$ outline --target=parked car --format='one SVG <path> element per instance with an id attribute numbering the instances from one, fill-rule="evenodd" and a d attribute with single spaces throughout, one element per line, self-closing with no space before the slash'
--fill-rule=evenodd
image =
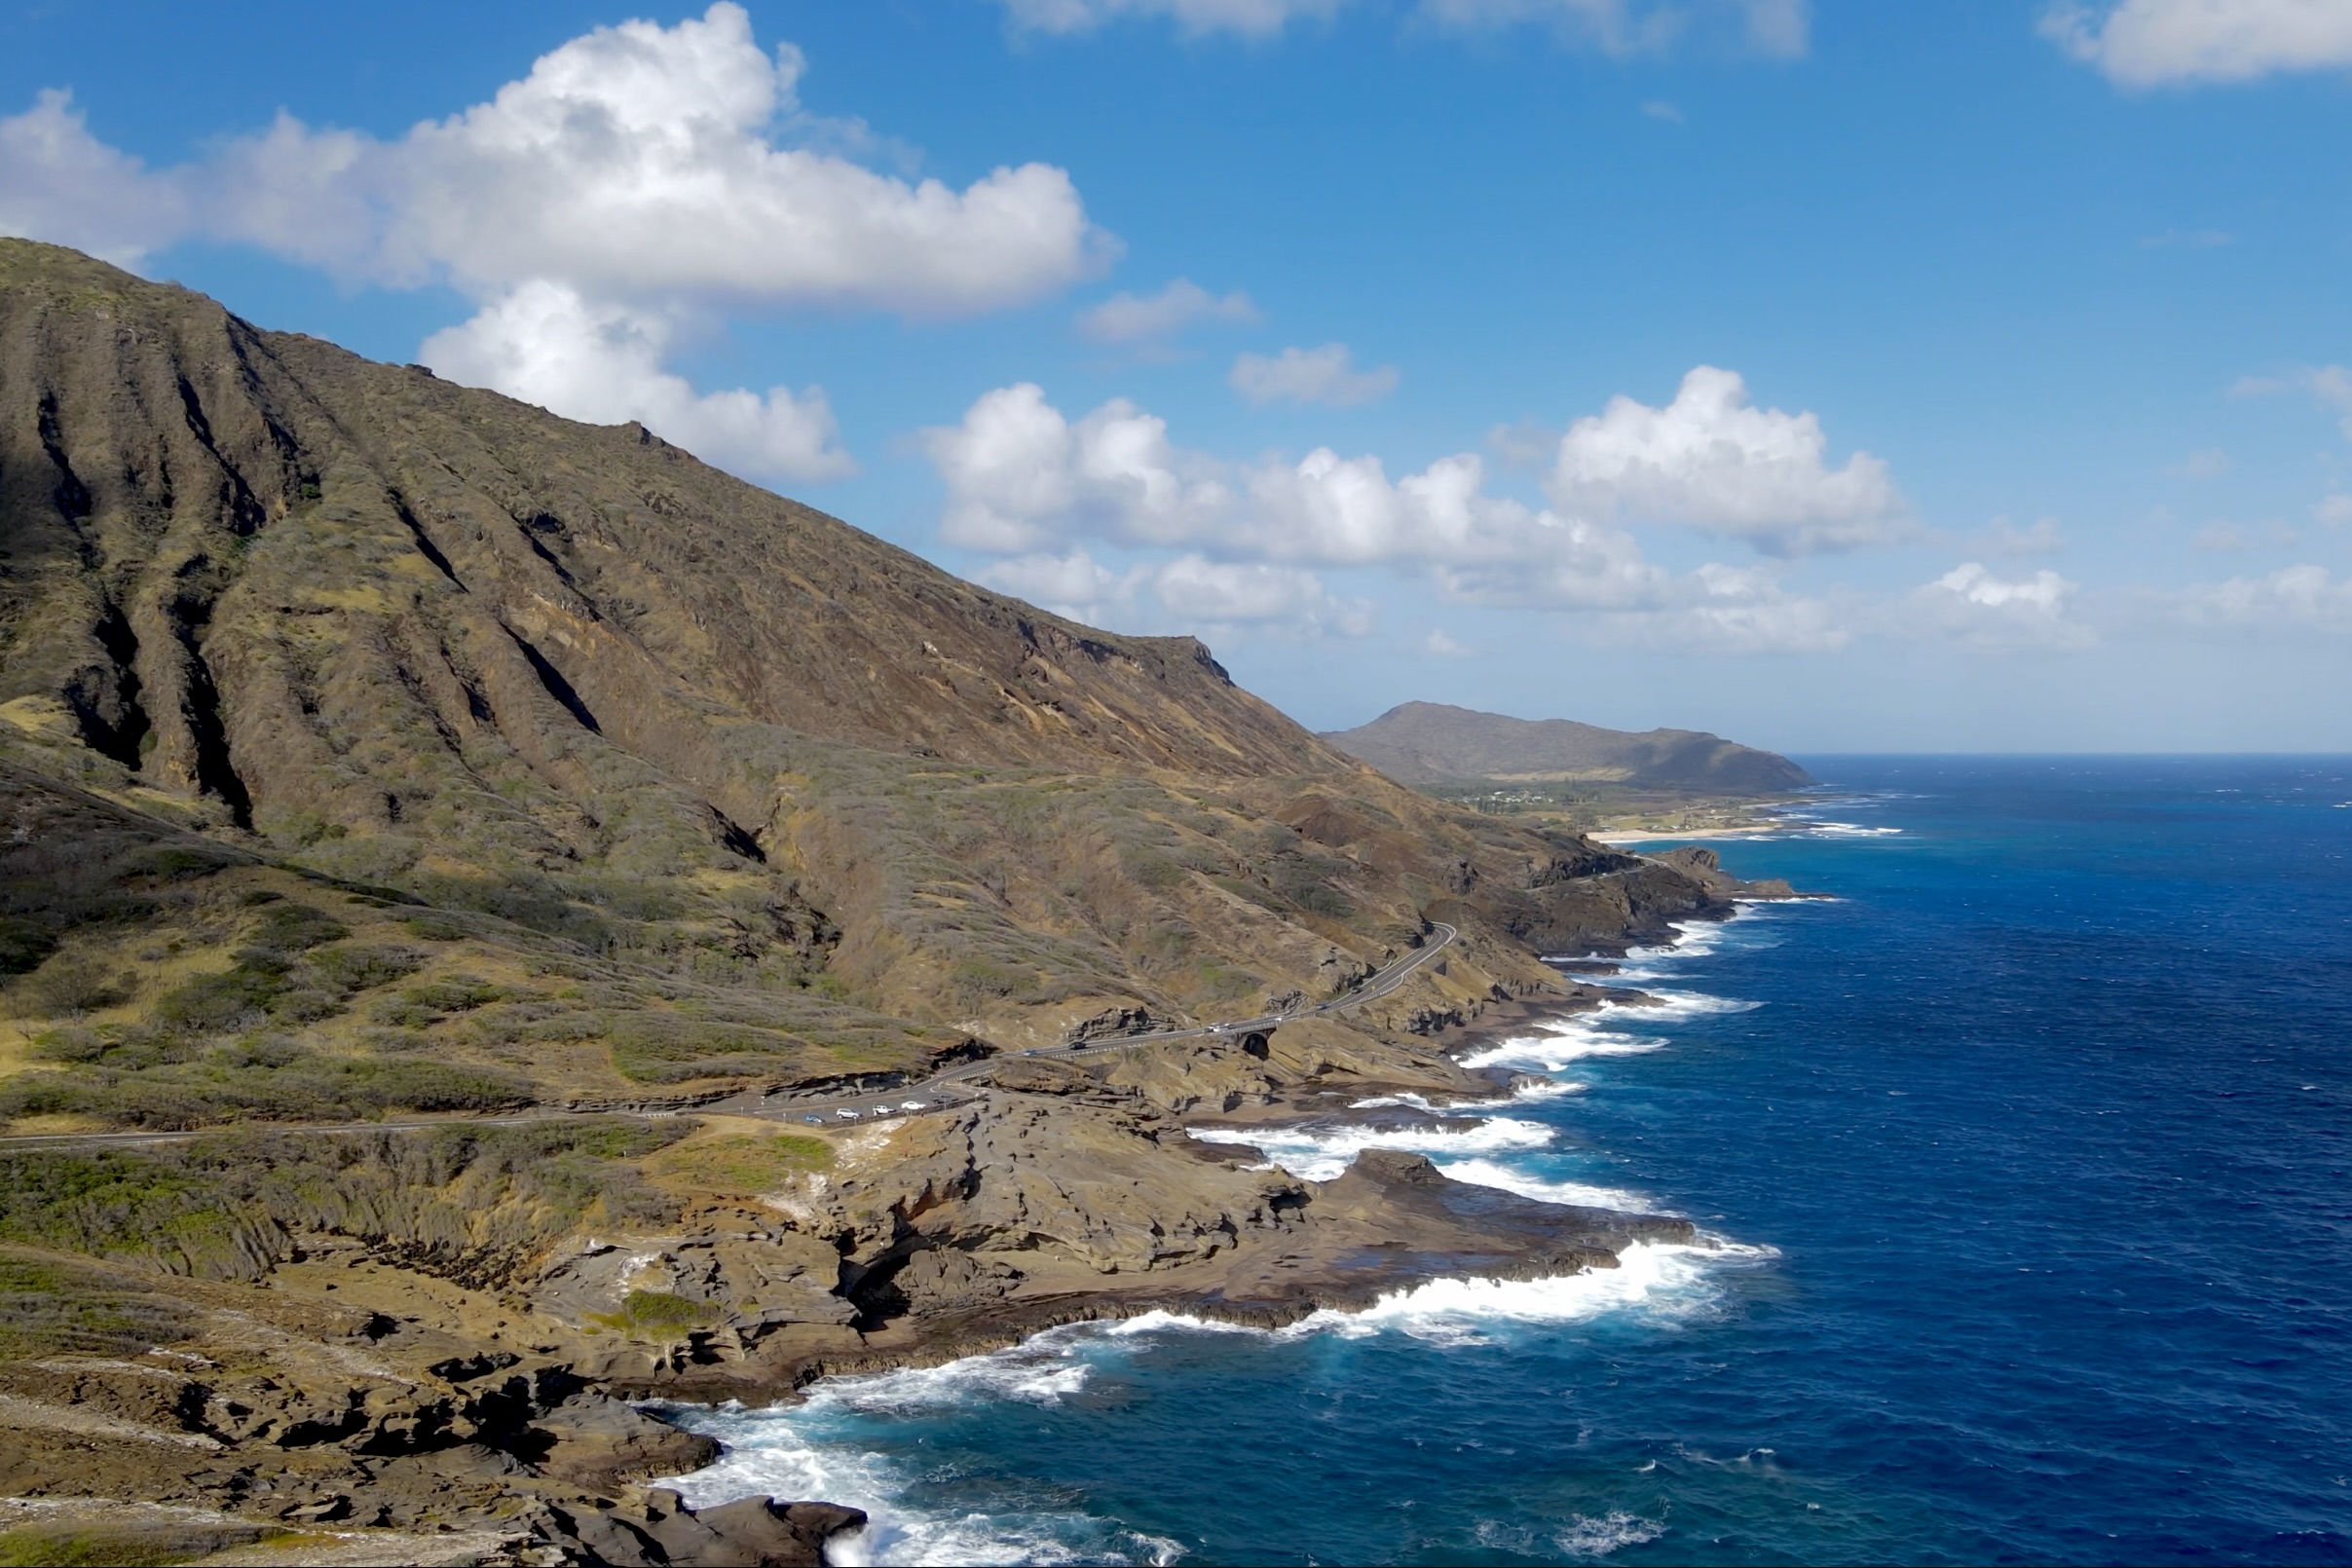
<path id="1" fill-rule="evenodd" d="M 904 1111 L 917 1111 L 927 1108 L 926 1102 L 918 1101 L 909 1101 L 901 1103 L 899 1108 Z"/>
<path id="2" fill-rule="evenodd" d="M 840 1119 L 855 1120 L 862 1114 L 854 1109 L 843 1108 L 836 1111 L 836 1116 Z"/>

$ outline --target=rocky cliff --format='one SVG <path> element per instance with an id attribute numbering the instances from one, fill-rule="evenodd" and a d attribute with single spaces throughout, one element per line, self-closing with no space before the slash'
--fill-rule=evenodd
<path id="1" fill-rule="evenodd" d="M 1520 1274 L 1608 1265 L 1628 1237 L 1674 1227 L 1464 1189 L 1414 1160 L 1370 1159 L 1334 1183 L 1299 1182 L 1184 1135 L 1196 1116 L 1271 1113 L 1382 1087 L 1463 1096 L 1493 1091 L 1445 1054 L 1453 1030 L 1500 1003 L 1573 999 L 1538 953 L 1622 947 L 1748 891 L 1724 874 L 1449 808 L 1363 767 L 1236 687 L 1197 642 L 1103 634 L 969 585 L 844 524 L 714 471 L 636 427 L 598 428 L 245 323 L 206 299 L 51 247 L 5 240 L 0 245 L 0 966 L 12 1026 L 0 1047 L 0 1417 L 12 1494 L 142 1496 L 222 1516 L 488 1530 L 501 1550 L 619 1562 L 714 1560 L 713 1533 L 787 1561 L 835 1516 L 771 1510 L 712 1525 L 630 1485 L 695 1459 L 612 1395 L 772 1398 L 818 1371 L 990 1345 L 1045 1323 L 1169 1304 L 1272 1323 L 1448 1270 Z M 1461 935 L 1392 995 L 1244 1044 L 1210 1035 L 1078 1060 L 1037 1055 L 1094 1020 L 1217 1021 L 1344 995 L 1440 923 Z M 847 1131 L 772 1108 L 835 1089 L 915 1084 L 947 1064 L 988 1063 L 963 1102 Z"/>

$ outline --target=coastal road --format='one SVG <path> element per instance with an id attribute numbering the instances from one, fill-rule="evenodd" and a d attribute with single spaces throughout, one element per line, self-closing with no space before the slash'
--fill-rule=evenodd
<path id="1" fill-rule="evenodd" d="M 317 1125 L 254 1123 L 254 1127 L 274 1132 L 322 1134 L 412 1131 L 453 1127 L 508 1127 L 593 1115 L 651 1115 L 726 1114 L 828 1126 L 847 1126 L 887 1117 L 942 1111 L 977 1097 L 969 1081 L 1021 1057 L 1084 1061 L 1138 1047 L 1190 1039 L 1245 1040 L 1300 1020 L 1335 1015 L 1388 996 L 1458 939 L 1455 926 L 1433 921 L 1429 942 L 1375 971 L 1349 991 L 1319 1004 L 1229 1022 L 1103 1037 L 1062 1047 L 1044 1047 L 959 1064 L 917 1083 L 885 1091 L 801 1098 L 782 1092 L 751 1092 L 694 1105 L 635 1108 L 619 1106 L 544 1109 L 504 1117 L 452 1117 Z M 19 1135 L 0 1137 L 4 1147 L 126 1146 L 182 1141 L 223 1129 L 210 1128 L 187 1131 Z"/>

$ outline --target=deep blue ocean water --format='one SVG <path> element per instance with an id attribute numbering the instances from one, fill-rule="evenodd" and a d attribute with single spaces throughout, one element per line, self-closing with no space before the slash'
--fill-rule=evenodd
<path id="1" fill-rule="evenodd" d="M 850 1550 L 882 1561 L 2352 1563 L 2352 760 L 1810 759 L 1829 784 L 1815 832 L 1720 844 L 1732 869 L 1836 895 L 1837 902 L 1763 907 L 1633 962 L 1625 977 L 1675 1005 L 1612 1010 L 1514 1047 L 1513 1064 L 1550 1065 L 1560 1092 L 1501 1106 L 1481 1132 L 1421 1145 L 1459 1175 L 1574 1198 L 1594 1187 L 1693 1217 L 1727 1246 L 1629 1254 L 1625 1270 L 1549 1286 L 1438 1288 L 1367 1316 L 1271 1334 L 1155 1322 L 1065 1331 L 946 1368 L 827 1383 L 802 1406 L 696 1416 L 735 1446 L 685 1485 L 697 1501 L 762 1490 L 866 1505 L 877 1522 Z M 1269 1150 L 1291 1168 L 1327 1175 L 1355 1145 L 1291 1139 Z"/>

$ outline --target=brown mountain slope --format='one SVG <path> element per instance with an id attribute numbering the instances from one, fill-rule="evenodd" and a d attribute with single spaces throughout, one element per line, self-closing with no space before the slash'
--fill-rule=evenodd
<path id="1" fill-rule="evenodd" d="M 524 1079 L 523 1095 L 626 1096 L 632 1087 L 910 1068 L 972 1036 L 1027 1044 L 1111 1005 L 1177 1016 L 1233 1016 L 1292 992 L 1326 993 L 1445 917 L 1471 938 L 1463 959 L 1402 992 L 1354 1030 L 1475 1013 L 1485 997 L 1549 983 L 1528 952 L 1612 939 L 1707 900 L 1687 877 L 1579 841 L 1447 811 L 1363 769 L 1233 685 L 1196 642 L 1101 634 L 974 587 L 837 521 L 719 473 L 634 427 L 597 428 L 238 320 L 210 301 L 51 246 L 0 241 L 0 733 L 32 822 L 72 818 L 42 780 L 93 790 L 158 833 L 206 832 L 313 877 L 343 877 L 463 915 L 448 942 L 379 962 L 337 955 L 392 942 L 387 931 L 287 952 L 243 900 L 300 892 L 243 872 L 158 888 L 133 868 L 105 892 L 137 919 L 58 922 L 37 907 L 19 962 L 105 971 L 116 1001 L 74 1026 L 117 1041 L 54 1046 L 116 1088 L 66 1096 L 64 1066 L 33 1064 L 53 1109 L 121 1113 L 123 1082 L 204 1077 L 185 1021 L 328 1059 L 429 1047 L 448 1063 Z M 126 1047 L 161 1011 L 180 1020 L 163 1045 Z M 14 991 L 38 1033 L 36 994 L 72 995 L 66 984 Z"/>
<path id="2" fill-rule="evenodd" d="M 1395 778 L 1421 785 L 1476 781 L 1580 781 L 1713 794 L 1770 794 L 1804 787 L 1811 776 L 1787 758 L 1734 743 L 1709 733 L 1671 729 L 1628 733 L 1565 720 L 1528 721 L 1440 704 L 1409 701 L 1392 709 L 1367 725 L 1320 737 L 1337 749 L 1370 764 Z"/>
<path id="3" fill-rule="evenodd" d="M 816 1371 L 955 1354 L 1072 1318 L 1162 1306 L 1275 1324 L 1452 1271 L 1526 1278 L 1607 1264 L 1631 1238 L 1689 1239 L 1689 1225 L 1463 1190 L 1417 1157 L 1381 1154 L 1322 1184 L 1185 1137 L 1190 1116 L 1345 1105 L 1372 1091 L 1475 1096 L 1497 1088 L 1439 1050 L 1447 1030 L 1501 1000 L 1565 989 L 1536 953 L 1624 943 L 1743 890 L 1696 860 L 1673 865 L 1441 804 L 1345 758 L 1230 683 L 1196 642 L 1100 634 L 970 586 L 842 524 L 713 471 L 634 428 L 600 429 L 246 324 L 208 301 L 45 245 L 0 243 L 0 1493 L 195 1502 L 241 1515 L 489 1531 L 529 1560 L 664 1561 L 621 1543 L 679 1525 L 673 1495 L 625 1488 L 701 1452 L 608 1396 L 776 1399 Z M 1229 1035 L 982 1064 L 952 1108 L 815 1129 L 746 1089 L 920 1079 L 945 1060 L 1047 1046 L 1101 1015 L 1218 1020 L 1346 990 L 1442 920 L 1461 937 L 1395 991 L 1341 1016 L 1287 1023 L 1253 1048 Z M 251 1124 L 178 1142 L 92 1144 L 90 1130 Z M 507 1127 L 458 1112 L 694 1106 L 697 1115 L 536 1115 Z"/>

